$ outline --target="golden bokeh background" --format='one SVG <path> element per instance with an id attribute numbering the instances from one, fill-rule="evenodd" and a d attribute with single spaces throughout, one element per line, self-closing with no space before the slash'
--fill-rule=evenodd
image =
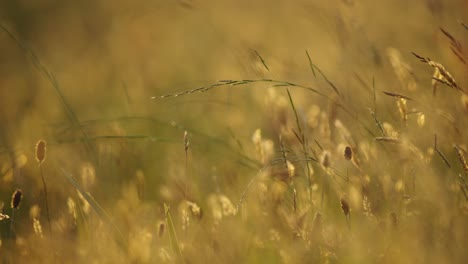
<path id="1" fill-rule="evenodd" d="M 35 261 L 42 263 L 146 263 L 173 262 L 266 263 L 461 263 L 468 258 L 462 247 L 467 241 L 468 204 L 459 181 L 468 181 L 458 152 L 467 157 L 468 98 L 466 94 L 468 79 L 468 2 L 462 0 L 372 1 L 368 0 L 218 1 L 185 0 L 163 1 L 108 1 L 2 0 L 0 6 L 0 190 L 3 213 L 11 218 L 0 222 L 0 263 Z M 441 83 L 433 96 L 433 67 L 418 60 L 411 52 L 442 64 L 464 91 L 458 91 Z M 66 176 L 69 172 L 110 216 L 107 222 L 89 203 Z M 159 97 L 215 84 L 222 80 L 259 80 L 253 82 L 215 87 L 207 91 L 164 98 Z M 35 145 L 41 138 L 47 142 L 47 157 L 40 168 L 35 159 Z M 10 209 L 11 194 L 20 187 L 25 195 L 19 210 Z M 48 229 L 41 170 L 46 179 L 52 231 Z M 355 165 L 341 157 L 346 145 L 355 150 Z M 342 216 L 340 199 L 350 202 L 351 216 Z M 399 139 L 397 146 L 376 140 L 379 136 Z M 287 151 L 289 157 L 285 172 L 277 168 Z M 174 229 L 164 210 L 164 204 L 170 205 Z M 406 100 L 386 95 L 383 91 L 410 97 Z M 188 152 L 184 152 L 184 132 L 187 130 Z M 308 143 L 299 141 L 301 128 Z M 285 87 L 273 85 L 287 82 L 291 100 Z M 322 161 L 329 154 L 331 168 Z M 122 239 L 112 236 L 114 226 Z M 298 86 L 315 89 L 320 95 Z M 432 147 L 437 133 L 437 148 Z M 174 247 L 174 232 L 179 237 Z M 200 207 L 203 217 L 194 209 Z M 237 207 L 245 192 L 245 200 Z"/>

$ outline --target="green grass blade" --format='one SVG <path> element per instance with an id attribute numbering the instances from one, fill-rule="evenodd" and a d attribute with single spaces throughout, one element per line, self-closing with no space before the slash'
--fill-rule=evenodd
<path id="1" fill-rule="evenodd" d="M 166 218 L 166 222 L 169 229 L 169 235 L 171 242 L 171 246 L 175 252 L 181 260 L 183 263 L 183 258 L 182 253 L 177 236 L 175 228 L 170 212 L 170 207 L 166 204 L 164 204 L 164 209 Z"/>
<path id="2" fill-rule="evenodd" d="M 106 211 L 101 207 L 89 193 L 85 191 L 85 190 L 76 180 L 73 176 L 62 168 L 60 169 L 69 182 L 73 185 L 75 189 L 79 191 L 80 193 L 86 200 L 98 215 L 106 224 L 112 228 L 118 239 L 121 245 L 126 245 L 127 241 L 123 234 L 113 221 Z"/>

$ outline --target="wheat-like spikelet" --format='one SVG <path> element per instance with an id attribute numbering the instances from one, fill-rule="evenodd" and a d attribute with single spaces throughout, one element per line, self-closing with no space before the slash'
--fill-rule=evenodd
<path id="1" fill-rule="evenodd" d="M 43 236 L 42 226 L 39 219 L 37 218 L 33 218 L 33 229 L 35 234 L 41 238 L 43 237 Z"/>
<path id="2" fill-rule="evenodd" d="M 442 64 L 433 61 L 429 58 L 425 58 L 416 54 L 416 53 L 412 52 L 412 54 L 416 57 L 422 62 L 427 64 L 434 68 L 435 71 L 433 77 L 434 75 L 433 80 L 435 80 L 445 84 L 460 91 L 464 90 L 460 87 L 459 87 L 455 80 L 452 76 L 445 68 Z"/>
<path id="3" fill-rule="evenodd" d="M 407 109 L 406 104 L 407 100 L 402 98 L 401 98 L 397 101 L 397 105 L 400 115 L 400 116 L 405 124 L 406 124 L 407 120 Z"/>
<path id="4" fill-rule="evenodd" d="M 468 176 L 468 165 L 463 153 L 462 149 L 457 146 L 453 147 L 455 148 L 457 156 L 461 164 L 463 169 L 464 169 L 466 175 L 467 174 Z"/>

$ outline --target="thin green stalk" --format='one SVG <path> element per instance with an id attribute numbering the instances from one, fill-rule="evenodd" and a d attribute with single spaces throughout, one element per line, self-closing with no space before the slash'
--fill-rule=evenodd
<path id="1" fill-rule="evenodd" d="M 64 175 L 71 184 L 77 189 L 98 215 L 100 218 L 112 228 L 118 239 L 119 245 L 127 249 L 127 240 L 123 234 L 117 226 L 112 220 L 108 213 L 99 205 L 89 193 L 85 191 L 85 190 L 71 174 L 67 172 L 62 168 L 61 170 Z"/>
<path id="2" fill-rule="evenodd" d="M 169 228 L 169 235 L 171 242 L 171 246 L 182 262 L 184 262 L 182 253 L 179 242 L 177 236 L 175 228 L 170 212 L 170 207 L 166 204 L 164 204 L 164 208 L 166 219 L 167 224 Z"/>

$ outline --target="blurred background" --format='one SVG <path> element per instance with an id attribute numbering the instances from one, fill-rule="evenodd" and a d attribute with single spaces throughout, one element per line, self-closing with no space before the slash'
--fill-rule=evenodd
<path id="1" fill-rule="evenodd" d="M 243 85 L 217 87 L 205 92 L 165 98 L 159 97 L 214 84 L 221 80 L 253 80 L 270 79 L 290 82 L 320 91 L 325 97 L 297 87 L 288 88 L 307 135 L 319 157 L 322 146 L 338 158 L 343 144 L 353 145 L 363 153 L 362 141 L 374 146 L 379 130 L 368 109 L 373 110 L 380 120 L 392 125 L 399 135 L 413 144 L 423 159 L 432 160 L 424 166 L 398 168 L 405 153 L 384 149 L 373 165 L 353 172 L 357 175 L 378 175 L 397 184 L 400 174 L 426 174 L 429 180 L 420 182 L 427 193 L 405 193 L 400 196 L 428 197 L 426 217 L 432 219 L 427 228 L 442 230 L 429 239 L 446 241 L 442 246 L 435 242 L 435 257 L 431 258 L 430 249 L 411 240 L 408 251 L 390 248 L 391 241 L 406 241 L 406 237 L 380 237 L 381 248 L 372 248 L 371 235 L 364 225 L 356 227 L 350 237 L 362 243 L 355 247 L 337 245 L 328 233 L 318 255 L 308 255 L 310 243 L 300 249 L 290 248 L 284 239 L 269 246 L 259 246 L 263 238 L 252 233 L 264 220 L 250 220 L 261 209 L 247 206 L 245 212 L 216 231 L 207 227 L 215 218 L 199 223 L 201 231 L 182 235 L 182 220 L 176 222 L 186 262 L 199 262 L 205 259 L 234 263 L 244 252 L 243 243 L 256 250 L 240 259 L 244 263 L 280 262 L 299 263 L 313 258 L 322 263 L 428 262 L 441 263 L 459 263 L 467 256 L 458 247 L 467 237 L 441 238 L 452 225 L 454 234 L 468 234 L 466 227 L 458 229 L 457 221 L 466 223 L 466 201 L 459 212 L 460 190 L 436 176 L 442 174 L 456 178 L 461 171 L 453 145 L 466 147 L 467 101 L 464 94 L 441 84 L 434 98 L 431 83 L 433 68 L 419 61 L 411 52 L 441 62 L 463 89 L 468 81 L 466 55 L 456 56 L 450 39 L 441 28 L 455 38 L 465 51 L 468 47 L 468 2 L 461 0 L 373 1 L 369 0 L 219 1 L 182 0 L 164 1 L 109 1 L 1 0 L 0 9 L 0 192 L 5 214 L 11 215 L 10 196 L 17 187 L 24 191 L 23 207 L 16 212 L 15 233 L 5 220 L 1 225 L 3 260 L 52 260 L 39 249 L 53 246 L 59 263 L 72 263 L 94 258 L 99 263 L 151 263 L 155 261 L 177 261 L 169 242 L 157 237 L 157 222 L 165 220 L 163 203 L 170 204 L 177 219 L 182 201 L 195 202 L 208 212 L 212 195 L 225 195 L 236 205 L 247 185 L 263 166 L 256 144 L 265 138 L 274 143 L 272 156 L 281 157 L 279 135 L 287 148 L 299 155 L 300 144 L 290 132 L 298 127 L 285 88 L 262 82 Z M 125 253 L 120 252 L 117 245 L 95 245 L 99 239 L 114 240 L 98 232 L 102 223 L 96 215 L 83 218 L 72 226 L 69 221 L 70 200 L 80 203 L 79 195 L 63 174 L 62 169 L 72 174 L 112 217 L 128 242 Z M 36 248 L 30 243 L 38 243 L 31 219 L 38 218 L 46 230 L 43 187 L 38 164 L 35 159 L 35 144 L 40 139 L 47 141 L 47 159 L 41 166 L 47 183 L 53 235 L 44 230 L 46 242 Z M 318 175 L 314 182 L 318 188 L 316 201 L 301 203 L 310 223 L 320 211 L 341 234 L 347 225 L 333 220 L 343 218 L 339 203 L 340 192 L 352 196 L 347 188 L 332 192 L 336 206 L 328 211 L 320 206 L 322 184 Z M 323 139 L 317 123 L 322 119 L 339 130 L 336 119 L 352 134 L 353 140 Z M 415 112 L 402 124 L 394 98 L 386 96 L 381 91 L 390 91 L 416 99 L 417 103 L 408 102 L 408 112 Z M 277 220 L 271 220 L 271 226 L 265 227 L 265 239 L 271 242 L 288 232 Z M 439 135 L 438 143 L 452 166 L 450 171 L 439 157 L 427 154 L 434 142 L 434 132 Z M 402 205 L 392 207 L 390 194 L 382 205 L 386 215 L 394 211 L 403 218 Z M 306 186 L 304 164 L 297 161 L 298 186 Z M 204 238 L 210 250 L 192 250 L 189 243 Z M 433 203 L 454 202 L 447 209 L 434 209 Z M 41 207 L 40 217 L 32 217 L 30 207 Z M 335 163 L 344 175 L 346 160 Z M 189 142 L 188 152 L 184 151 L 184 131 Z M 413 226 L 415 236 L 428 233 Z M 458 189 L 455 199 L 446 189 Z M 269 214 L 271 218 L 280 210 L 276 207 Z M 448 215 L 443 220 L 436 217 L 441 212 Z M 253 132 L 261 128 L 263 139 Z M 322 165 L 313 164 L 317 175 Z M 339 96 L 332 90 L 332 85 L 339 89 Z M 333 110 L 338 105 L 347 111 Z M 419 253 L 412 258 L 411 248 Z M 358 205 L 357 213 L 366 211 Z M 394 259 L 383 256 L 394 253 Z"/>

